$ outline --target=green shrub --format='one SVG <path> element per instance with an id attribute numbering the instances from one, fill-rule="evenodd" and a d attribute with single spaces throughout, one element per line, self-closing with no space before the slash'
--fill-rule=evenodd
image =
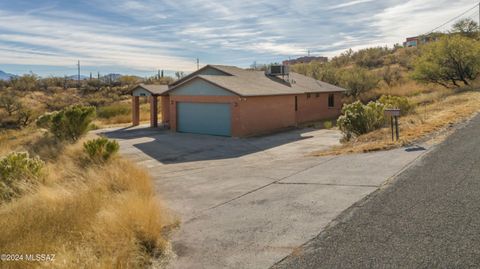
<path id="1" fill-rule="evenodd" d="M 40 177 L 44 162 L 37 157 L 31 158 L 27 152 L 13 152 L 0 159 L 0 201 L 8 201 L 20 195 L 24 189 L 33 183 Z"/>
<path id="2" fill-rule="evenodd" d="M 400 109 L 402 114 L 408 114 L 413 108 L 412 104 L 410 103 L 406 97 L 394 96 L 386 95 L 382 95 L 378 101 L 383 104 L 386 108 L 396 108 Z"/>
<path id="3" fill-rule="evenodd" d="M 84 150 L 92 160 L 97 161 L 106 161 L 116 153 L 117 153 L 119 149 L 119 145 L 116 141 L 105 138 L 98 138 L 96 139 L 90 140 L 84 143 Z"/>
<path id="4" fill-rule="evenodd" d="M 52 121 L 53 116 L 58 112 L 54 112 L 52 113 L 46 113 L 42 115 L 38 118 L 37 117 L 36 123 L 37 127 L 46 129 L 50 129 Z"/>
<path id="5" fill-rule="evenodd" d="M 50 130 L 58 140 L 74 142 L 88 132 L 91 123 L 95 116 L 95 108 L 90 106 L 74 105 L 66 108 L 58 112 L 53 114 L 51 121 Z"/>
<path id="6" fill-rule="evenodd" d="M 330 129 L 334 126 L 333 125 L 331 121 L 327 121 L 323 122 L 323 125 L 325 129 Z"/>
<path id="7" fill-rule="evenodd" d="M 364 105 L 359 101 L 349 104 L 345 104 L 342 109 L 342 114 L 338 119 L 337 123 L 341 131 L 344 133 L 345 139 L 349 140 L 354 136 L 361 135 L 382 127 L 385 121 L 384 114 L 384 105 L 379 102 L 370 102 L 366 105 Z"/>
<path id="8" fill-rule="evenodd" d="M 100 107 L 97 110 L 97 115 L 99 118 L 103 118 L 107 119 L 112 118 L 119 115 L 129 115 L 131 112 L 131 107 L 127 104 L 117 104 L 113 105 Z"/>
<path id="9" fill-rule="evenodd" d="M 339 81 L 341 86 L 347 89 L 346 95 L 351 97 L 357 98 L 363 93 L 377 87 L 379 81 L 378 78 L 365 68 L 355 67 L 350 69 L 345 69 L 339 72 Z"/>

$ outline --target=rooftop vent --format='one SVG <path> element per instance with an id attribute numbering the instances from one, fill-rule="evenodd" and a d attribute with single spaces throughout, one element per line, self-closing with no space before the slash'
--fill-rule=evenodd
<path id="1" fill-rule="evenodd" d="M 273 76 L 288 76 L 289 74 L 289 66 L 285 65 L 271 65 L 267 67 L 266 72 L 265 70 L 266 75 Z"/>

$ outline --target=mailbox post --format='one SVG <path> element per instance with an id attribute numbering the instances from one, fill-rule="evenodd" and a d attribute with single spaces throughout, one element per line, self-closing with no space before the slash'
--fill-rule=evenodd
<path id="1" fill-rule="evenodd" d="M 384 112 L 386 117 L 390 117 L 391 127 L 391 131 L 392 141 L 394 141 L 394 125 L 395 127 L 396 140 L 399 140 L 399 135 L 398 118 L 400 115 L 400 109 L 385 109 Z"/>

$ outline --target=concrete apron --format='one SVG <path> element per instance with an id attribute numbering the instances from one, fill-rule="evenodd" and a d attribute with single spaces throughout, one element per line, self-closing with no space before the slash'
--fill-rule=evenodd
<path id="1" fill-rule="evenodd" d="M 185 134 L 160 134 L 154 137 L 119 138 L 122 153 L 150 170 L 162 198 L 173 211 L 177 213 L 182 223 L 179 231 L 173 236 L 173 247 L 178 257 L 171 263 L 170 268 L 267 268 L 291 253 L 297 248 L 321 232 L 336 216 L 356 202 L 375 190 L 425 152 L 400 149 L 373 153 L 326 157 L 307 157 L 306 153 L 338 143 L 339 134 L 326 130 L 311 132 L 311 138 L 275 145 L 275 137 L 247 139 L 213 138 L 202 138 L 203 150 L 198 149 L 198 136 Z M 139 145 L 147 142 L 149 147 L 162 152 L 166 159 L 152 158 Z M 177 147 L 174 151 L 168 146 L 174 139 L 181 139 L 185 151 L 183 156 Z M 209 155 L 204 158 L 196 158 L 198 154 Z M 229 155 L 237 150 L 240 154 Z M 229 158 L 221 158 L 222 154 Z M 196 159 L 189 162 L 188 158 Z"/>

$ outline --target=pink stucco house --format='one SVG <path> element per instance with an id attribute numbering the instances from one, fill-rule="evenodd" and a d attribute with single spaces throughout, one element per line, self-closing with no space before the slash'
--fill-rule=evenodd
<path id="1" fill-rule="evenodd" d="M 239 137 L 249 136 L 272 132 L 283 129 L 296 126 L 302 123 L 335 118 L 340 115 L 342 104 L 342 98 L 346 90 L 342 88 L 295 73 L 282 69 L 280 73 L 248 70 L 232 66 L 208 65 L 169 85 L 148 85 L 140 84 L 132 90 L 133 120 L 134 125 L 139 124 L 139 96 L 149 96 L 152 107 L 151 126 L 157 126 L 157 99 L 161 98 L 162 123 L 173 131 L 217 135 Z"/>

